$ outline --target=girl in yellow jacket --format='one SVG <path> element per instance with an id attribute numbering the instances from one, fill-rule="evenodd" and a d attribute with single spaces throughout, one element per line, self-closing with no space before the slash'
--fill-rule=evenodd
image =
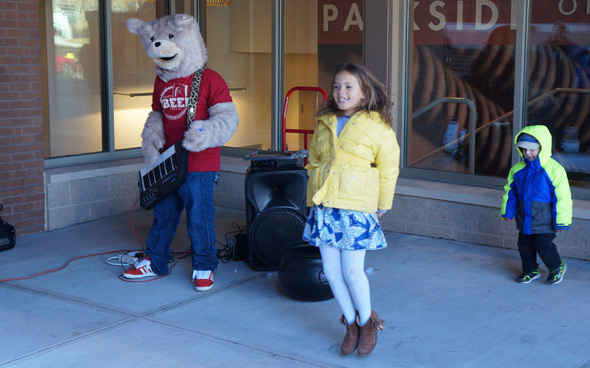
<path id="1" fill-rule="evenodd" d="M 376 342 L 376 331 L 383 329 L 383 322 L 371 308 L 369 283 L 363 268 L 366 250 L 380 249 L 387 246 L 378 218 L 391 207 L 399 170 L 399 147 L 392 126 L 392 104 L 384 86 L 363 66 L 345 62 L 337 68 L 333 78 L 333 90 L 324 107 L 318 113 L 318 125 L 314 133 L 310 147 L 307 169 L 309 177 L 307 191 L 307 203 L 311 208 L 302 238 L 320 249 L 324 272 L 342 312 L 341 322 L 346 325 L 346 334 L 341 346 L 341 354 L 346 355 L 351 353 L 358 347 L 358 356 L 365 356 L 373 350 Z"/>

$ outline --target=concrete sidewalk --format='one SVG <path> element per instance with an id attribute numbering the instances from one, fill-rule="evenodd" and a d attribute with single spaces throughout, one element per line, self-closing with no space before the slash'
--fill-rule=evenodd
<path id="1" fill-rule="evenodd" d="M 371 286 L 373 307 L 386 322 L 385 330 L 379 333 L 377 347 L 367 358 L 339 356 L 339 348 L 345 329 L 338 321 L 340 314 L 336 301 L 301 302 L 290 299 L 281 293 L 276 272 L 253 271 L 243 262 L 221 263 L 215 274 L 215 288 L 205 293 L 195 293 L 190 279 L 192 272 L 189 258 L 184 258 L 174 267 L 170 276 L 150 282 L 132 283 L 120 281 L 121 267 L 106 264 L 105 259 L 118 253 L 85 257 L 71 262 L 65 269 L 26 280 L 0 283 L 0 367 L 405 367 L 590 367 L 590 263 L 566 258 L 568 270 L 562 283 L 550 286 L 544 282 L 547 272 L 542 265 L 542 278 L 524 286 L 513 281 L 521 269 L 517 251 L 389 232 L 387 249 L 368 253 L 366 262 Z M 24 277 L 60 267 L 72 258 L 117 250 L 140 250 L 141 246 L 131 230 L 129 213 L 60 230 L 18 237 L 15 249 L 0 253 L 0 279 Z M 225 234 L 236 229 L 232 225 L 245 226 L 245 212 L 218 208 L 216 214 L 217 240 L 225 243 Z M 140 210 L 134 213 L 133 223 L 140 238 L 145 240 L 151 223 L 151 212 Z M 173 245 L 176 252 L 188 249 L 185 223 L 181 223 Z"/>

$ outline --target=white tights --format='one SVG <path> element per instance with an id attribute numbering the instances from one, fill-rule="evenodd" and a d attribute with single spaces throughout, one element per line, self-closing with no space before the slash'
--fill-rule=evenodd
<path id="1" fill-rule="evenodd" d="M 339 305 L 348 324 L 353 323 L 355 319 L 357 310 L 359 315 L 360 324 L 364 325 L 369 318 L 371 313 L 370 292 L 369 282 L 364 270 L 364 262 L 366 250 L 343 250 L 335 248 L 329 245 L 319 247 L 322 259 L 324 273 L 329 283 L 331 289 Z"/>

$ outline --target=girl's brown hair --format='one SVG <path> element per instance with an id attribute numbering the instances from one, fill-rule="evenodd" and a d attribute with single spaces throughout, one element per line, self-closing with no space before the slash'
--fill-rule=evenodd
<path id="1" fill-rule="evenodd" d="M 389 126 L 393 126 L 393 115 L 392 108 L 393 104 L 387 92 L 386 88 L 368 69 L 361 65 L 346 62 L 339 65 L 333 75 L 332 85 L 337 74 L 343 71 L 347 71 L 356 77 L 365 96 L 359 110 L 370 111 L 375 111 L 379 113 Z M 332 95 L 330 95 L 326 101 L 324 106 L 315 115 L 319 116 L 332 113 L 338 116 L 342 115 L 343 111 L 339 109 Z"/>

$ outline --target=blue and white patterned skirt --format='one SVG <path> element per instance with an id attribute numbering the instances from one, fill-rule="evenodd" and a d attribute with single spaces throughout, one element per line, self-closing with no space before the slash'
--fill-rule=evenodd
<path id="1" fill-rule="evenodd" d="M 322 205 L 312 207 L 305 226 L 303 236 L 303 240 L 309 242 L 310 244 L 318 247 L 329 244 L 336 248 L 346 250 L 370 250 L 379 249 L 387 247 L 386 240 L 378 220 L 376 214 L 372 213 L 325 207 Z"/>

